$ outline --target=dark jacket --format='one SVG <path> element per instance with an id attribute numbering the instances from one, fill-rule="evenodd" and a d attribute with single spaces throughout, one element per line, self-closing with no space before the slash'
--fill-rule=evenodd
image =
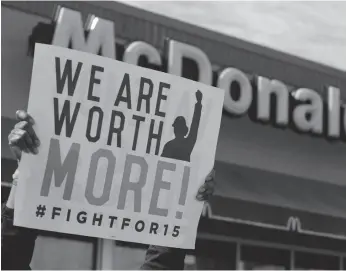
<path id="1" fill-rule="evenodd" d="M 36 239 L 39 231 L 27 228 L 17 227 L 13 225 L 13 209 L 9 209 L 4 205 L 2 209 L 2 230 L 1 235 L 2 239 L 1 248 L 2 257 L 1 270 L 29 270 Z M 142 270 L 177 270 L 184 269 L 184 262 L 186 251 L 181 249 L 156 246 L 149 246 L 146 254 L 146 258 L 144 263 L 141 267 Z"/>
<path id="2" fill-rule="evenodd" d="M 2 270 L 14 270 L 12 269 L 21 270 L 26 270 L 30 269 L 30 265 L 38 232 L 36 230 L 13 226 L 13 209 L 10 209 L 3 205 L 1 218 L 2 222 L 1 237 L 1 246 L 2 260 L 1 264 Z"/>

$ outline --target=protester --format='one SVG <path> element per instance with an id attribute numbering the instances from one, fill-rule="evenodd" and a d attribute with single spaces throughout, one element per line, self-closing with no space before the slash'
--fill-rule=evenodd
<path id="1" fill-rule="evenodd" d="M 17 180 L 20 173 L 17 169 L 13 177 L 12 188 L 7 202 L 4 206 L 2 212 L 2 269 L 11 270 L 26 270 L 30 269 L 30 264 L 32 257 L 37 236 L 39 232 L 38 230 L 13 226 L 13 217 L 15 205 L 14 199 L 16 190 Z M 18 110 L 16 116 L 19 121 L 9 135 L 9 144 L 18 161 L 20 161 L 22 152 L 37 154 L 40 142 L 33 128 L 34 122 L 33 118 L 26 111 Z M 156 246 L 149 246 L 146 255 L 146 260 L 140 269 L 149 270 L 156 269 L 165 270 L 169 269 L 174 270 L 184 269 L 184 262 L 186 251 L 182 249 Z M 207 201 L 214 191 L 214 183 L 215 171 L 213 170 L 207 177 L 204 184 L 200 188 L 196 196 L 197 200 L 203 201 Z"/>

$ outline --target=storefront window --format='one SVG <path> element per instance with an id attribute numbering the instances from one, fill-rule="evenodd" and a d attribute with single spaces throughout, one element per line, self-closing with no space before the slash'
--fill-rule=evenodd
<path id="1" fill-rule="evenodd" d="M 44 236 L 39 236 L 36 241 L 35 248 L 32 261 L 30 266 L 34 270 L 93 270 L 96 260 L 94 254 L 94 243 L 85 241 Z"/>
<path id="2" fill-rule="evenodd" d="M 241 245 L 241 257 L 240 262 L 238 268 L 242 270 L 256 270 L 254 269 L 281 270 L 290 269 L 290 251 L 288 250 L 271 248 L 256 246 L 245 245 Z"/>
<path id="3" fill-rule="evenodd" d="M 236 243 L 205 240 L 196 240 L 196 248 L 194 252 L 195 254 L 195 270 L 205 270 L 207 269 L 212 270 L 218 270 L 229 269 L 234 270 L 236 267 Z"/>
<path id="4" fill-rule="evenodd" d="M 184 270 L 202 270 L 211 269 L 215 270 L 230 269 L 234 270 L 236 266 L 235 262 L 236 246 L 234 243 L 227 243 L 212 241 L 205 241 L 197 240 L 196 245 L 196 250 L 192 251 L 193 254 L 186 254 L 185 261 Z M 114 251 L 113 264 L 113 268 L 117 270 L 121 269 L 126 270 L 138 270 L 143 263 L 145 259 L 146 247 L 141 245 L 124 242 L 115 242 L 116 244 Z"/>
<path id="5" fill-rule="evenodd" d="M 230 243 L 213 241 L 197 240 L 196 243 L 196 249 L 187 254 L 185 258 L 185 263 L 184 270 L 204 270 L 208 269 L 211 270 L 230 269 L 234 270 L 236 266 L 236 243 Z M 113 260 L 113 268 L 117 270 L 121 269 L 126 270 L 138 270 L 145 260 L 146 246 L 138 244 L 117 241 L 113 251 L 114 255 Z"/>
<path id="6" fill-rule="evenodd" d="M 304 270 L 309 270 L 314 269 L 321 270 L 336 270 L 341 269 L 339 265 L 340 261 L 339 257 L 312 253 L 302 252 L 295 252 L 295 266 L 294 264 L 295 269 Z"/>
<path id="7" fill-rule="evenodd" d="M 144 262 L 145 259 L 146 247 L 142 245 L 125 242 L 118 241 L 114 242 L 115 246 L 113 250 L 114 255 L 113 260 L 113 268 L 116 270 L 138 270 Z"/>

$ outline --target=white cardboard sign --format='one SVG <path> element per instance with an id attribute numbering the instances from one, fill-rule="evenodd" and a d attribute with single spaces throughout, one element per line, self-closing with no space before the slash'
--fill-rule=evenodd
<path id="1" fill-rule="evenodd" d="M 195 247 L 196 232 L 203 205 L 195 199 L 196 193 L 213 166 L 221 119 L 224 94 L 223 90 L 172 75 L 143 68 L 91 54 L 48 45 L 36 44 L 28 109 L 35 121 L 34 128 L 41 142 L 38 155 L 23 154 L 19 167 L 20 173 L 15 204 L 15 225 L 45 230 L 149 244 L 191 249 Z"/>

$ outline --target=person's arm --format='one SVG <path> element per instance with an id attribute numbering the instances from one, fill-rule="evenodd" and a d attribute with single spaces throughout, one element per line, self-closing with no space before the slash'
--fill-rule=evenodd
<path id="1" fill-rule="evenodd" d="M 37 231 L 32 229 L 17 227 L 13 225 L 14 208 L 14 198 L 16 186 L 16 178 L 14 178 L 13 184 L 9 198 L 6 204 L 3 204 L 2 208 L 1 221 L 2 226 L 1 233 L 1 251 L 2 261 L 1 266 L 2 270 L 30 270 L 30 264 L 32 257 L 34 251 L 35 241 L 37 237 Z"/>
<path id="2" fill-rule="evenodd" d="M 2 206 L 1 221 L 2 227 L 1 234 L 2 244 L 1 242 L 2 254 L 2 269 L 9 270 L 30 270 L 30 264 L 33 254 L 38 231 L 36 230 L 14 226 L 13 223 L 15 204 L 15 197 L 17 181 L 19 172 L 17 170 L 13 177 L 12 188 L 7 202 Z M 20 161 L 22 151 L 29 153 L 36 154 L 38 151 L 39 141 L 32 127 L 34 123 L 33 119 L 24 111 L 17 111 L 16 116 L 19 121 L 11 132 L 8 138 L 10 147 L 17 160 Z"/>
<path id="3" fill-rule="evenodd" d="M 197 100 L 197 101 L 194 108 L 194 112 L 193 116 L 189 133 L 187 137 L 187 138 L 192 146 L 194 146 L 197 140 L 198 130 L 200 122 L 202 107 L 201 101 L 202 99 L 202 93 L 199 91 L 198 90 L 196 94 Z"/>
<path id="4" fill-rule="evenodd" d="M 140 270 L 183 270 L 185 263 L 185 258 L 188 250 L 178 248 L 166 247 L 150 245 L 147 250 L 146 255 L 145 261 L 141 267 Z M 207 177 L 204 184 L 200 188 L 195 198 L 200 201 L 208 201 L 210 197 L 214 191 L 214 186 L 215 170 L 213 169 Z"/>

